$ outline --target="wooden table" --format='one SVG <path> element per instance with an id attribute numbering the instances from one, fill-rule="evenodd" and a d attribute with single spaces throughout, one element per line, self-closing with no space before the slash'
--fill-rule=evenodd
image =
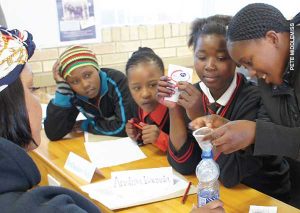
<path id="1" fill-rule="evenodd" d="M 85 193 L 81 191 L 79 187 L 87 183 L 66 170 L 64 166 L 69 153 L 71 151 L 88 160 L 88 157 L 84 145 L 84 139 L 82 134 L 74 134 L 65 139 L 55 142 L 49 142 L 49 141 L 42 130 L 42 143 L 39 148 L 30 153 L 31 156 L 37 164 L 41 172 L 42 178 L 40 185 L 48 185 L 47 174 L 49 174 L 61 183 L 62 186 L 72 189 L 88 197 Z M 241 212 L 245 213 L 249 211 L 249 205 L 278 206 L 278 213 L 289 213 L 300 212 L 299 210 L 244 185 L 241 184 L 233 188 L 229 189 L 222 186 L 220 190 L 221 198 L 225 205 L 226 213 L 236 213 Z M 96 174 L 93 178 L 92 183 L 109 178 L 112 171 L 118 171 L 132 169 L 152 168 L 156 167 L 169 166 L 165 155 L 155 147 L 151 145 L 140 147 L 147 157 L 147 158 L 133 162 L 107 168 L 101 169 L 105 177 L 104 178 Z M 196 195 L 190 195 L 185 204 L 181 204 L 181 198 L 176 198 L 164 201 L 118 210 L 115 212 L 135 212 L 142 213 L 165 212 L 169 213 L 176 212 L 180 212 L 184 213 L 189 212 L 194 204 L 197 205 L 197 199 Z M 101 208 L 102 212 L 113 212 L 95 200 L 92 200 L 95 204 Z M 184 176 L 195 185 L 197 184 L 197 179 L 195 175 Z M 102 136 L 103 140 L 107 139 L 112 137 Z"/>

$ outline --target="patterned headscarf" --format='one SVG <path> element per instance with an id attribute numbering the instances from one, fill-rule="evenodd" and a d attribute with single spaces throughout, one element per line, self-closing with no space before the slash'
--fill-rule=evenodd
<path id="1" fill-rule="evenodd" d="M 9 30 L 3 27 L 0 27 L 0 92 L 6 88 L 10 84 L 14 82 L 19 76 L 25 65 L 30 58 L 33 54 L 35 49 L 35 45 L 32 39 L 32 35 L 27 31 L 21 32 L 15 29 L 13 30 Z"/>
<path id="2" fill-rule="evenodd" d="M 67 49 L 60 55 L 59 60 L 60 61 L 59 72 L 60 76 L 66 79 L 71 73 L 73 71 L 77 68 L 85 66 L 92 66 L 96 68 L 98 70 L 100 69 L 95 55 L 91 50 L 86 47 L 80 46 L 76 45 L 78 46 L 73 46 Z"/>

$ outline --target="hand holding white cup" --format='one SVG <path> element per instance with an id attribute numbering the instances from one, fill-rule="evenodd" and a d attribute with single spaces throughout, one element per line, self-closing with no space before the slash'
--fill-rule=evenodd
<path id="1" fill-rule="evenodd" d="M 193 135 L 198 143 L 201 149 L 204 151 L 212 150 L 213 146 L 210 140 L 205 140 L 205 141 L 203 140 L 204 136 L 205 136 L 211 133 L 212 131 L 212 129 L 208 127 L 203 127 L 198 129 L 194 131 L 193 130 Z"/>

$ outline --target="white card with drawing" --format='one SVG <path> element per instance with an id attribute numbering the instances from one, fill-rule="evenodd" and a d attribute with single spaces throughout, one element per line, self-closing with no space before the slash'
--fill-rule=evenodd
<path id="1" fill-rule="evenodd" d="M 191 83 L 192 83 L 192 79 L 193 69 L 180 66 L 171 64 L 169 64 L 168 69 L 168 77 L 172 78 L 171 79 L 171 83 L 174 83 L 172 84 L 177 85 L 177 83 L 181 81 L 185 81 Z M 175 102 L 177 102 L 180 94 L 180 91 L 178 91 L 178 87 L 175 87 L 174 90 L 175 90 L 175 94 L 174 94 L 170 97 L 166 97 L 165 100 Z"/>
<path id="2" fill-rule="evenodd" d="M 89 183 L 90 183 L 94 174 L 97 169 L 95 165 L 81 157 L 72 152 L 70 152 L 66 162 L 64 168 L 73 173 L 76 175 Z"/>

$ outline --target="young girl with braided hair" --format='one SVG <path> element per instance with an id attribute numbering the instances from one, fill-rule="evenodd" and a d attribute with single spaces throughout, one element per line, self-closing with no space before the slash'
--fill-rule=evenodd
<path id="1" fill-rule="evenodd" d="M 131 104 L 133 116 L 126 125 L 126 132 L 130 138 L 138 142 L 138 144 L 152 144 L 165 153 L 168 147 L 169 135 L 169 117 L 168 108 L 160 103 L 156 100 L 157 86 L 159 78 L 164 74 L 164 65 L 162 60 L 151 48 L 145 47 L 141 47 L 132 54 L 126 65 L 126 72 L 128 79 L 128 87 L 135 103 Z"/>

